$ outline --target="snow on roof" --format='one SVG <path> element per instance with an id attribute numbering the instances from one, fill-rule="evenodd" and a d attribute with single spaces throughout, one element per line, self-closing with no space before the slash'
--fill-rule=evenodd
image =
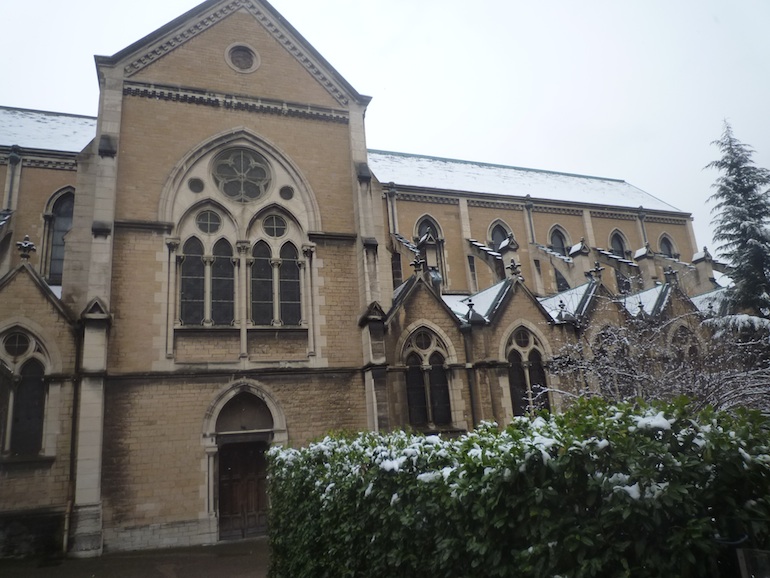
<path id="1" fill-rule="evenodd" d="M 14 108 L 0 106 L 0 145 L 10 146 L 15 145 L 29 149 L 39 149 L 69 152 L 81 152 L 94 137 L 96 130 L 96 119 L 92 117 Z"/>
<path id="2" fill-rule="evenodd" d="M 662 308 L 666 301 L 669 293 L 667 284 L 661 284 L 647 290 L 621 297 L 619 300 L 629 313 L 635 317 L 642 311 L 648 315 L 654 315 Z"/>
<path id="3" fill-rule="evenodd" d="M 691 301 L 700 312 L 705 313 L 710 313 L 719 314 L 723 313 L 727 302 L 727 292 L 725 287 L 722 287 L 703 294 L 690 297 Z"/>
<path id="4" fill-rule="evenodd" d="M 442 295 L 442 299 L 459 319 L 466 320 L 469 310 L 468 302 L 472 301 L 474 311 L 483 317 L 488 321 L 495 308 L 498 303 L 503 291 L 508 285 L 510 280 L 506 279 L 499 282 L 484 290 L 470 296 L 454 295 Z"/>
<path id="5" fill-rule="evenodd" d="M 681 212 L 671 205 L 621 180 L 474 162 L 374 150 L 369 150 L 369 167 L 381 183 L 393 182 L 400 185 L 469 192 L 522 197 L 529 195 L 533 198 L 635 208 L 642 206 L 646 209 Z"/>
<path id="6" fill-rule="evenodd" d="M 576 318 L 584 314 L 584 311 L 580 310 L 585 298 L 586 294 L 592 285 L 591 281 L 587 283 L 552 296 L 538 299 L 541 304 L 555 322 L 562 322 L 564 319 L 564 314 L 570 314 Z M 563 311 L 560 304 L 564 304 Z"/>

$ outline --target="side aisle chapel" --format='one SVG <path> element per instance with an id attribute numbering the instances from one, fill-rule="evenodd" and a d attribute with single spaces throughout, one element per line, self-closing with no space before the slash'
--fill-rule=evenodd
<path id="1" fill-rule="evenodd" d="M 208 0 L 113 56 L 96 56 L 100 95 L 97 118 L 0 106 L 0 555 L 18 555 L 51 543 L 75 556 L 94 556 L 106 551 L 211 543 L 264 533 L 266 527 L 265 450 L 272 444 L 303 445 L 328 431 L 406 428 L 455 435 L 486 419 L 504 423 L 538 409 L 559 410 L 577 385 L 548 372 L 549 361 L 563 345 L 638 315 L 696 314 L 717 302 L 716 263 L 695 242 L 690 216 L 624 181 L 367 149 L 363 119 L 370 98 L 359 94 L 272 6 L 259 0 Z"/>

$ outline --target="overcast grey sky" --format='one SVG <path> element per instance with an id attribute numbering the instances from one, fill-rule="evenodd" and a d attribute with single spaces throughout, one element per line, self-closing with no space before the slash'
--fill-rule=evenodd
<path id="1" fill-rule="evenodd" d="M 455 0 L 273 0 L 273 6 L 361 93 L 374 97 L 367 113 L 367 146 L 373 148 L 624 179 L 694 216 L 697 241 L 712 248 L 708 199 L 716 173 L 702 168 L 719 154 L 709 143 L 720 136 L 724 118 L 730 122 L 738 139 L 756 148 L 756 164 L 770 168 L 770 39 L 770 1 L 758 0 L 479 0 L 473 3 Z M 97 113 L 98 90 L 93 54 L 113 54 L 198 4 L 195 0 L 66 0 L 39 0 L 33 4 L 5 1 L 0 26 L 0 105 L 92 115 Z"/>

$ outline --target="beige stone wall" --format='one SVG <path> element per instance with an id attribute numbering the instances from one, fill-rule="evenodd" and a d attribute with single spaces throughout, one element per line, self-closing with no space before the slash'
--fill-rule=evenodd
<path id="1" fill-rule="evenodd" d="M 165 526 L 170 534 L 178 526 L 204 519 L 215 512 L 214 505 L 206 502 L 210 478 L 203 438 L 205 416 L 216 396 L 234 382 L 228 375 L 196 376 L 114 381 L 107 384 L 105 398 L 105 425 L 103 469 L 104 525 L 114 535 L 131 528 L 144 528 L 143 533 L 162 532 Z M 356 371 L 317 374 L 292 372 L 278 373 L 250 373 L 249 377 L 268 388 L 284 415 L 288 432 L 288 444 L 300 446 L 333 430 L 359 431 L 366 428 L 365 396 L 361 377 Z"/>
<path id="2" fill-rule="evenodd" d="M 64 508 L 66 504 L 69 478 L 69 459 L 72 419 L 73 382 L 68 376 L 74 372 L 76 351 L 72 329 L 56 308 L 44 297 L 26 270 L 22 269 L 0 292 L 0 334 L 17 326 L 30 333 L 40 344 L 44 352 L 48 374 L 59 374 L 49 382 L 46 404 L 45 425 L 43 432 L 43 452 L 45 458 L 21 463 L 9 462 L 0 464 L 0 511 L 40 508 Z"/>
<path id="3" fill-rule="evenodd" d="M 277 146 L 299 170 L 311 187 L 319 205 L 324 230 L 336 232 L 351 231 L 354 223 L 352 198 L 353 190 L 352 164 L 350 154 L 350 137 L 347 125 L 316 120 L 253 113 L 127 96 L 124 100 L 118 178 L 117 220 L 157 220 L 162 191 L 173 170 L 186 155 L 216 135 L 245 127 Z M 253 209 L 259 204 L 247 207 Z"/>
<path id="4" fill-rule="evenodd" d="M 56 509 L 63 512 L 67 505 L 70 468 L 71 415 L 72 411 L 73 388 L 71 381 L 64 381 L 61 386 L 55 385 L 58 391 L 59 404 L 53 416 L 45 416 L 49 432 L 43 432 L 49 435 L 52 428 L 57 430 L 54 456 L 34 461 L 0 463 L 0 511 L 9 511 L 39 509 Z"/>
<path id="5" fill-rule="evenodd" d="M 131 78 L 143 82 L 156 82 L 203 88 L 235 95 L 241 94 L 337 108 L 342 107 L 285 48 L 250 14 L 243 9 L 234 13 L 175 49 Z M 255 72 L 244 74 L 235 71 L 225 62 L 225 50 L 234 42 L 245 42 L 258 52 L 261 58 L 261 65 Z"/>
<path id="6" fill-rule="evenodd" d="M 43 255 L 44 233 L 44 223 L 43 214 L 52 195 L 64 187 L 69 186 L 75 186 L 77 172 L 73 171 L 31 167 L 22 167 L 18 183 L 19 187 L 18 197 L 14 219 L 14 227 L 13 242 L 21 241 L 25 235 L 29 235 L 30 239 L 37 246 L 37 252 L 32 254 L 29 262 L 37 269 L 41 271 L 41 259 Z M 11 253 L 11 268 L 19 263 L 18 253 L 13 246 Z M 0 182 L 4 183 L 4 178 L 0 176 Z"/>

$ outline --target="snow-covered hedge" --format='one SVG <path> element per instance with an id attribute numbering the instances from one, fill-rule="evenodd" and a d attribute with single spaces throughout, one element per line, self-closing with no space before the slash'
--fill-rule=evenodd
<path id="1" fill-rule="evenodd" d="M 732 564 L 734 546 L 766 548 L 770 547 L 770 455 L 768 421 L 757 414 L 730 415 L 707 412 L 691 416 L 684 404 L 638 408 L 592 400 L 580 402 L 566 413 L 533 420 L 520 419 L 501 432 L 491 423 L 456 440 L 402 433 L 330 437 L 303 449 L 272 449 L 270 456 L 272 578 L 324 577 L 341 578 L 524 576 L 540 577 L 605 576 L 661 577 L 738 575 Z"/>

